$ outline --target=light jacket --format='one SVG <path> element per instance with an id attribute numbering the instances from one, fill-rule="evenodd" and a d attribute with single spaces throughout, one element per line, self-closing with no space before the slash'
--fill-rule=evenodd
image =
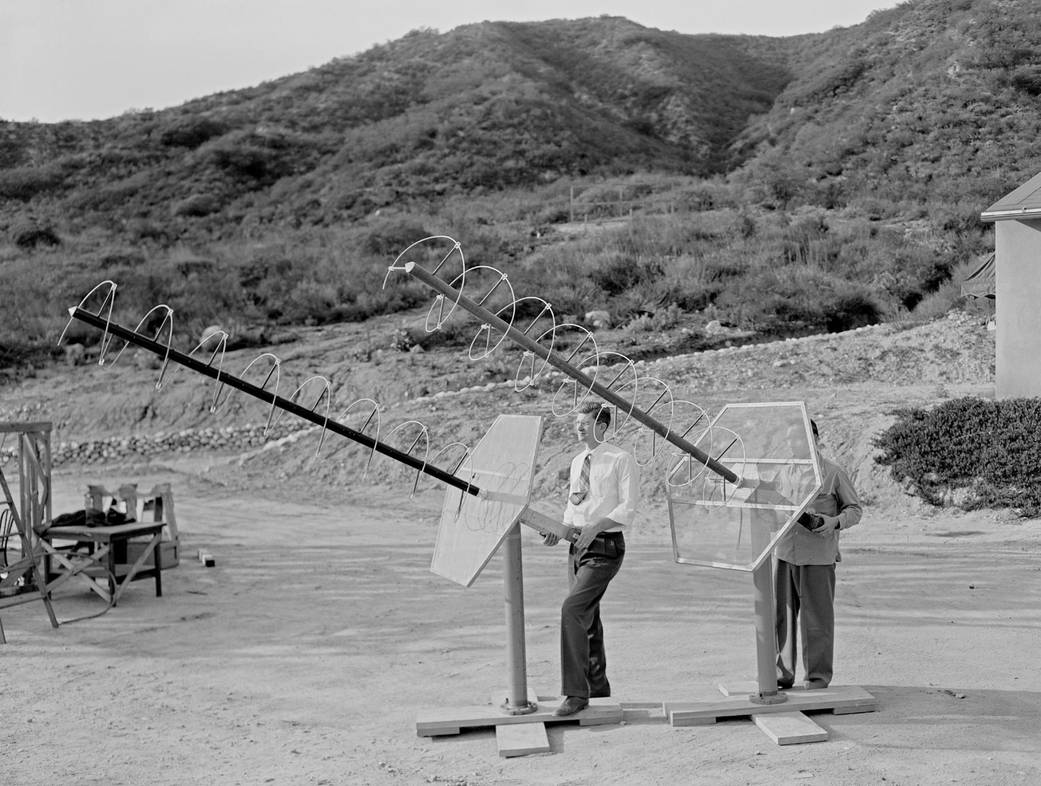
<path id="1" fill-rule="evenodd" d="M 840 532 L 858 524 L 863 516 L 859 498 L 846 472 L 833 462 L 821 456 L 822 486 L 816 497 L 807 507 L 807 511 L 837 520 L 838 529 L 822 534 L 816 534 L 800 524 L 796 524 L 778 540 L 774 552 L 777 558 L 796 565 L 826 565 L 842 561 L 839 546 Z"/>

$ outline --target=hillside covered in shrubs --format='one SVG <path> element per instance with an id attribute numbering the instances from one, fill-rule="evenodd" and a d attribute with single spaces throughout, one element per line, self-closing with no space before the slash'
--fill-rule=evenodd
<path id="1" fill-rule="evenodd" d="M 185 337 L 214 322 L 247 335 L 272 326 L 356 321 L 413 307 L 428 297 L 416 285 L 381 289 L 384 269 L 405 246 L 427 235 L 448 235 L 462 242 L 469 260 L 507 271 L 519 293 L 546 296 L 562 315 L 607 309 L 617 324 L 656 318 L 663 327 L 717 320 L 761 337 L 799 335 L 942 312 L 957 298 L 957 281 L 993 243 L 978 213 L 1041 168 L 1035 143 L 1041 122 L 1041 42 L 1032 38 L 1034 4 L 1025 0 L 912 0 L 849 28 L 796 37 L 692 36 L 646 28 L 617 17 L 526 23 L 486 22 L 445 32 L 421 30 L 366 52 L 251 88 L 208 96 L 173 108 L 137 111 L 99 122 L 0 123 L 0 264 L 6 288 L 0 303 L 0 365 L 49 354 L 70 307 L 102 278 L 119 283 L 121 320 L 132 324 L 156 302 L 173 306 Z"/>

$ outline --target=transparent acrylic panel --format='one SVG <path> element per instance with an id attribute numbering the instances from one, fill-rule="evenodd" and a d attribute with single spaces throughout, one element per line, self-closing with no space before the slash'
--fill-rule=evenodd
<path id="1" fill-rule="evenodd" d="M 528 503 L 534 476 L 534 469 L 542 433 L 542 418 L 538 416 L 500 415 L 456 474 L 487 493 L 477 498 L 453 486 L 446 487 L 441 517 L 430 570 L 467 588 L 472 584 L 499 548 Z"/>
<path id="2" fill-rule="evenodd" d="M 681 563 L 748 571 L 754 570 L 769 556 L 779 537 L 796 523 L 796 518 L 814 498 L 821 485 L 821 472 L 804 402 L 727 404 L 695 442 L 697 448 L 731 469 L 743 479 L 739 486 L 726 481 L 687 455 L 677 456 L 668 477 L 667 489 L 675 560 Z"/>

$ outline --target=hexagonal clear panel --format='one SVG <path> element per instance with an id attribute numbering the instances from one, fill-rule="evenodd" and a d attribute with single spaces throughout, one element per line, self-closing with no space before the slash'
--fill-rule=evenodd
<path id="1" fill-rule="evenodd" d="M 779 537 L 796 523 L 797 518 L 821 488 L 821 470 L 804 402 L 727 404 L 693 444 L 705 453 L 734 471 L 743 481 L 738 487 L 717 475 L 689 456 L 678 456 L 668 476 L 667 490 L 675 560 L 680 563 L 747 571 L 755 570 L 771 553 Z"/>

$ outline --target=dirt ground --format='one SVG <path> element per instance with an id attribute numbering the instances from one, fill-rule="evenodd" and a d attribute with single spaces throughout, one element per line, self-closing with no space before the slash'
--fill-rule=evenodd
<path id="1" fill-rule="evenodd" d="M 551 753 L 500 759 L 491 729 L 432 739 L 416 736 L 419 712 L 484 703 L 507 683 L 501 556 L 496 558 L 468 590 L 428 571 L 441 498 L 436 488 L 408 500 L 408 484 L 385 483 L 378 473 L 364 479 L 357 464 L 309 474 L 289 458 L 292 445 L 233 458 L 198 453 L 107 465 L 59 466 L 54 475 L 55 512 L 78 508 L 86 483 L 172 483 L 182 542 L 181 564 L 163 574 L 164 597 L 155 598 L 150 580 L 134 583 L 113 610 L 52 629 L 40 602 L 1 611 L 8 644 L 0 646 L 0 783 L 23 784 L 469 784 L 1041 784 L 1041 522 L 1001 512 L 925 508 L 872 466 L 870 442 L 896 407 L 988 390 L 987 362 L 938 352 L 936 341 L 973 346 L 945 324 L 925 339 L 904 333 L 878 333 L 811 348 L 815 363 L 828 362 L 831 379 L 803 364 L 796 343 L 751 355 L 699 357 L 665 366 L 670 378 L 716 380 L 701 386 L 707 400 L 805 400 L 824 423 L 827 450 L 851 467 L 867 503 L 863 523 L 843 536 L 843 561 L 838 569 L 836 685 L 859 685 L 878 698 L 876 713 L 813 716 L 831 734 L 827 742 L 778 747 L 747 718 L 678 729 L 665 722 L 660 704 L 712 695 L 717 683 L 755 680 L 751 576 L 674 563 L 666 513 L 653 497 L 630 536 L 626 561 L 603 603 L 612 686 L 625 715 L 622 724 L 586 727 L 570 722 L 550 725 Z M 528 694 L 555 697 L 558 690 L 558 606 L 566 585 L 564 551 L 547 548 L 527 529 L 523 535 Z M 53 414 L 62 439 L 86 438 L 106 416 L 94 370 L 80 376 L 44 377 L 0 391 L 0 419 Z M 437 401 L 443 423 L 490 419 L 509 404 L 496 391 Z M 102 602 L 81 588 L 65 587 L 53 601 L 61 621 L 102 612 Z M 563 428 L 548 431 L 544 474 L 554 475 L 573 449 Z M 125 412 L 129 373 L 106 393 Z M 86 389 L 92 400 L 86 414 L 71 405 Z M 865 369 L 859 378 L 842 371 L 851 356 Z M 159 410 L 156 421 L 177 422 L 182 413 Z M 217 560 L 209 569 L 195 558 L 201 548 Z M 940 357 L 946 377 L 921 359 Z M 890 375 L 880 358 L 899 359 Z M 545 410 L 545 400 L 525 400 L 525 405 Z"/>
<path id="2" fill-rule="evenodd" d="M 1038 667 L 1041 524 L 1035 522 L 997 524 L 987 517 L 945 516 L 896 522 L 871 518 L 846 536 L 845 559 L 839 570 L 836 684 L 861 685 L 878 699 L 877 713 L 815 716 L 831 735 L 828 742 L 778 747 L 747 719 L 677 729 L 665 723 L 660 704 L 709 695 L 717 682 L 755 679 L 750 576 L 675 564 L 662 526 L 633 537 L 626 563 L 603 603 L 612 681 L 626 717 L 621 725 L 582 727 L 569 723 L 550 726 L 551 753 L 501 760 L 492 729 L 423 739 L 414 732 L 417 712 L 486 702 L 507 680 L 501 559 L 497 557 L 469 590 L 429 573 L 437 496 L 406 502 L 391 498 L 315 505 L 278 495 L 240 494 L 177 471 L 137 479 L 173 482 L 186 557 L 164 576 L 164 596 L 156 599 L 149 581 L 137 582 L 108 613 L 51 629 L 39 602 L 4 611 L 8 641 L 0 655 L 4 721 L 4 782 L 24 784 L 175 784 L 213 782 L 236 784 L 633 784 L 637 783 L 1026 784 L 1041 782 L 1041 673 Z M 523 539 L 529 694 L 557 694 L 557 606 L 565 585 L 564 556 L 526 533 Z M 62 621 L 97 613 L 102 601 L 79 588 L 60 590 L 54 604 Z M 84 471 L 60 471 L 55 480 L 57 502 L 73 507 Z M 213 554 L 217 566 L 206 568 L 194 557 L 200 548 Z"/>

